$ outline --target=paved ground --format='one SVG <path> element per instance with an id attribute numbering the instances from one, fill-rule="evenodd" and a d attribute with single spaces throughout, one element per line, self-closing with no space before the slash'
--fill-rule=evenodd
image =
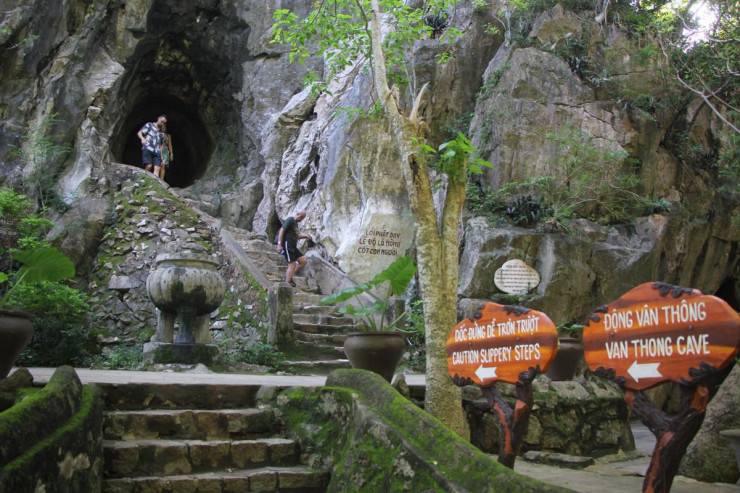
<path id="1" fill-rule="evenodd" d="M 623 493 L 641 492 L 643 479 L 655 441 L 650 431 L 637 421 L 632 427 L 637 448 L 644 456 L 634 459 L 618 458 L 613 456 L 610 460 L 604 459 L 600 460 L 594 465 L 582 470 L 575 470 L 535 464 L 517 458 L 515 469 L 518 473 L 580 492 Z M 251 384 L 283 388 L 297 386 L 321 386 L 325 383 L 326 376 L 294 376 L 227 374 L 205 373 L 148 372 L 77 369 L 78 374 L 83 383 L 158 383 L 169 382 L 175 384 L 181 383 L 202 384 L 215 383 L 225 385 Z M 671 493 L 727 493 L 731 492 L 740 493 L 740 485 L 721 483 L 709 484 L 679 476 L 674 479 Z M 29 368 L 36 382 L 42 383 L 47 382 L 54 370 L 50 368 Z M 424 385 L 424 375 L 404 375 L 409 385 Z"/>

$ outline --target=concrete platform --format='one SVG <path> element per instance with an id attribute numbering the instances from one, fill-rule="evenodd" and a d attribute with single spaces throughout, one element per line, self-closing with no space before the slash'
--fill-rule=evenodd
<path id="1" fill-rule="evenodd" d="M 632 429 L 638 452 L 643 456 L 636 458 L 614 456 L 598 459 L 594 465 L 581 470 L 577 470 L 530 463 L 518 457 L 514 469 L 518 473 L 579 492 L 630 493 L 642 491 L 643 476 L 648 466 L 656 439 L 645 426 L 638 422 L 632 422 Z M 83 383 L 123 384 L 138 383 L 149 383 L 243 385 L 255 385 L 278 388 L 324 386 L 327 376 L 263 375 L 239 374 L 158 372 L 107 370 L 93 370 L 81 368 L 75 370 Z M 740 493 L 740 485 L 723 483 L 705 483 L 679 476 L 674 479 L 671 493 Z M 29 368 L 35 382 L 43 384 L 48 381 L 55 368 Z M 409 386 L 425 385 L 424 375 L 404 375 Z"/>

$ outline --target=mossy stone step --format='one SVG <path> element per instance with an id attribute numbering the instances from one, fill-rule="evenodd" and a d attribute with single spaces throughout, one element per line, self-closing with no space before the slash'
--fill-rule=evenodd
<path id="1" fill-rule="evenodd" d="M 125 384 L 99 384 L 104 389 L 105 399 L 105 409 L 110 410 L 174 409 L 229 409 L 252 408 L 257 405 L 257 395 L 262 386 L 257 384 L 164 384 L 142 383 L 127 383 Z"/>
<path id="2" fill-rule="evenodd" d="M 337 315 L 336 307 L 332 306 L 325 305 L 299 304 L 294 303 L 296 314 L 311 314 L 332 315 L 343 316 L 340 314 Z"/>
<path id="3" fill-rule="evenodd" d="M 303 313 L 300 311 L 293 313 L 293 322 L 299 324 L 313 324 L 331 326 L 351 326 L 355 325 L 355 320 L 351 317 L 341 315 L 337 316 L 333 314 L 311 313 Z"/>
<path id="4" fill-rule="evenodd" d="M 105 413 L 103 430 L 105 439 L 111 440 L 116 439 L 130 440 L 163 438 L 172 439 L 214 439 L 261 438 L 273 434 L 275 430 L 275 418 L 272 408 L 262 408 L 211 410 L 172 410 L 162 409 L 154 410 L 110 411 Z"/>
<path id="5" fill-rule="evenodd" d="M 298 463 L 299 455 L 297 443 L 293 440 L 281 438 L 265 438 L 250 440 L 156 440 L 104 441 L 103 445 L 105 477 L 132 477 L 157 475 L 166 476 L 204 472 L 228 469 L 239 469 L 272 466 L 292 466 Z"/>
<path id="6" fill-rule="evenodd" d="M 314 493 L 325 492 L 329 481 L 329 476 L 326 472 L 303 466 L 289 467 L 269 467 L 246 470 L 238 470 L 162 477 L 158 476 L 150 476 L 131 478 L 106 479 L 103 483 L 103 491 L 110 493 L 142 493 L 203 492 L 237 493 L 258 491 L 263 492 L 296 492 Z"/>
<path id="7" fill-rule="evenodd" d="M 293 294 L 293 302 L 295 306 L 304 305 L 310 305 L 314 306 L 319 305 L 320 301 L 324 296 L 320 294 L 304 292 L 299 292 Z"/>
<path id="8" fill-rule="evenodd" d="M 285 258 L 282 254 L 278 253 L 274 250 L 268 251 L 264 251 L 244 250 L 245 254 L 256 264 L 263 263 L 266 265 L 273 265 L 277 268 L 282 266 L 283 270 L 287 265 Z"/>
<path id="9" fill-rule="evenodd" d="M 299 331 L 295 331 L 294 334 L 297 341 L 313 343 L 319 345 L 327 345 L 334 346 L 343 345 L 346 338 L 345 334 L 338 333 L 334 334 L 312 333 Z"/>
<path id="10" fill-rule="evenodd" d="M 293 370 L 299 372 L 299 374 L 326 374 L 335 369 L 348 369 L 352 367 L 347 359 L 306 360 L 289 359 L 288 357 L 279 364 L 279 369 Z"/>
<path id="11" fill-rule="evenodd" d="M 333 344 L 322 344 L 311 341 L 296 341 L 291 349 L 285 350 L 286 358 L 290 359 L 293 356 L 298 356 L 307 359 L 324 359 L 345 358 L 344 350 L 342 345 L 338 346 Z"/>
<path id="12" fill-rule="evenodd" d="M 294 330 L 314 334 L 344 334 L 358 331 L 358 327 L 355 325 L 330 325 L 311 323 L 298 323 L 294 321 Z"/>

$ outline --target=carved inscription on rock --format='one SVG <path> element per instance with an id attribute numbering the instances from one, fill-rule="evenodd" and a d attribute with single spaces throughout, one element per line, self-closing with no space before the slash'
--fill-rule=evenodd
<path id="1" fill-rule="evenodd" d="M 371 228 L 364 231 L 358 242 L 357 253 L 365 255 L 377 255 L 398 257 L 401 246 L 401 233 L 390 231 L 386 229 L 379 229 Z"/>

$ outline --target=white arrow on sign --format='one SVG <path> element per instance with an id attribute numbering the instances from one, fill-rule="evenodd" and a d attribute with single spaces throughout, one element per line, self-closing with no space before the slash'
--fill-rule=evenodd
<path id="1" fill-rule="evenodd" d="M 650 363 L 640 364 L 635 360 L 628 370 L 627 370 L 630 375 L 635 381 L 635 382 L 639 382 L 640 378 L 657 378 L 662 377 L 662 374 L 658 371 L 659 363 Z"/>
<path id="2" fill-rule="evenodd" d="M 497 367 L 489 367 L 485 368 L 481 364 L 475 372 L 476 376 L 482 381 L 493 378 L 497 377 L 496 371 Z"/>

